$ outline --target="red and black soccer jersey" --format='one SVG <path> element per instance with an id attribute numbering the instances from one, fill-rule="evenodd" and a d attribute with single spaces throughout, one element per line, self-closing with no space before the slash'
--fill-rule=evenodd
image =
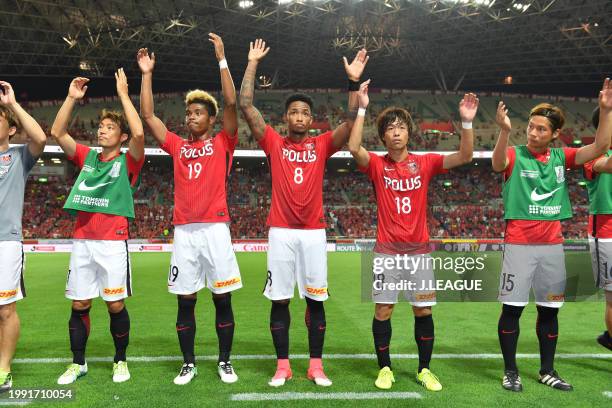
<path id="1" fill-rule="evenodd" d="M 233 154 L 238 140 L 237 134 L 231 137 L 223 130 L 215 136 L 206 140 L 188 141 L 169 131 L 167 131 L 165 143 L 159 146 L 173 158 L 174 176 L 174 202 L 173 221 L 174 225 L 194 223 L 226 222 L 230 220 L 227 202 L 226 182 L 231 166 Z"/>
<path id="2" fill-rule="evenodd" d="M 259 143 L 266 155 L 270 166 L 272 185 L 272 202 L 267 224 L 272 227 L 300 229 L 320 229 L 326 226 L 323 210 L 323 182 L 326 160 L 339 150 L 333 145 L 332 130 L 315 137 L 305 137 L 302 141 L 295 143 L 288 138 L 283 138 L 271 127 L 267 126 L 263 137 Z"/>

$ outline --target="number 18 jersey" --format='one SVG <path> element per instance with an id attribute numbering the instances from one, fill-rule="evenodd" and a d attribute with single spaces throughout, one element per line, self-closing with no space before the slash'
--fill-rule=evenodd
<path id="1" fill-rule="evenodd" d="M 267 126 L 263 137 L 259 142 L 268 159 L 271 173 L 272 191 L 272 201 L 267 223 L 269 227 L 274 227 L 298 229 L 320 229 L 326 226 L 323 210 L 323 179 L 327 159 L 340 149 L 333 145 L 332 130 L 315 137 L 305 137 L 302 141 L 295 143 L 288 138 L 283 138 L 271 127 Z"/>

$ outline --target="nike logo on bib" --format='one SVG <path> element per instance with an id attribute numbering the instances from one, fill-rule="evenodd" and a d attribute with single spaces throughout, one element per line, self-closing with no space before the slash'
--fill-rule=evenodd
<path id="1" fill-rule="evenodd" d="M 112 181 L 104 183 L 99 184 L 91 187 L 86 185 L 85 180 L 82 180 L 80 184 L 78 185 L 78 189 L 81 191 L 92 191 L 97 189 L 98 188 L 112 183 Z"/>
<path id="2" fill-rule="evenodd" d="M 536 186 L 531 193 L 530 198 L 534 201 L 540 201 L 550 197 L 557 191 L 563 187 L 558 187 L 558 188 L 548 193 L 542 194 L 538 194 L 536 190 L 538 190 Z"/>

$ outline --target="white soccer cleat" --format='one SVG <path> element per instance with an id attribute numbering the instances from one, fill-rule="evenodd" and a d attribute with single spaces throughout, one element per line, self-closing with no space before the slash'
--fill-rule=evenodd
<path id="1" fill-rule="evenodd" d="M 182 367 L 179 375 L 174 378 L 174 384 L 179 385 L 184 385 L 189 383 L 198 374 L 197 369 L 193 363 L 187 364 L 186 362 Z"/>
<path id="2" fill-rule="evenodd" d="M 74 383 L 78 378 L 82 377 L 87 374 L 88 369 L 87 366 L 87 362 L 83 365 L 73 363 L 68 366 L 66 371 L 58 378 L 57 383 L 60 385 L 66 385 Z"/>
<path id="3" fill-rule="evenodd" d="M 234 383 L 238 381 L 238 377 L 235 372 L 231 363 L 232 362 L 218 362 L 218 374 L 222 382 L 227 383 Z"/>
<path id="4" fill-rule="evenodd" d="M 328 387 L 332 385 L 332 381 L 326 376 L 322 368 L 309 368 L 307 372 L 307 378 L 315 383 L 316 385 L 324 387 Z"/>
<path id="5" fill-rule="evenodd" d="M 291 369 L 286 369 L 280 368 L 282 369 L 277 369 L 277 370 L 273 378 L 268 382 L 269 386 L 276 387 L 280 387 L 284 385 L 286 381 L 290 380 L 292 377 L 292 373 Z"/>
<path id="6" fill-rule="evenodd" d="M 127 362 L 123 361 L 118 362 L 113 364 L 113 382 L 117 383 L 121 383 L 127 381 L 131 378 L 128 368 Z"/>

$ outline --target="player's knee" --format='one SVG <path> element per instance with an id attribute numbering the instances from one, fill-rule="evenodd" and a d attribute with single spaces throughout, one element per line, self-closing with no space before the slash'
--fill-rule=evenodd
<path id="1" fill-rule="evenodd" d="M 0 305 L 0 323 L 7 321 L 13 317 L 16 313 L 16 311 L 15 302 L 12 303 L 3 305 Z"/>
<path id="2" fill-rule="evenodd" d="M 190 300 L 196 300 L 197 298 L 197 293 L 192 293 L 194 294 L 182 295 L 177 295 L 177 299 L 179 299 L 179 303 L 181 299 Z"/>
<path id="3" fill-rule="evenodd" d="M 549 321 L 554 319 L 557 317 L 559 309 L 551 307 L 541 306 L 538 305 L 537 308 L 538 315 L 538 319 L 540 322 Z"/>
<path id="4" fill-rule="evenodd" d="M 217 294 L 213 293 L 212 296 L 213 300 L 215 303 L 220 302 L 230 302 L 231 300 L 231 292 L 226 292 L 228 293 Z"/>
<path id="5" fill-rule="evenodd" d="M 289 300 L 284 300 L 282 301 L 272 301 L 271 313 L 270 315 L 271 321 L 275 321 L 282 320 L 286 319 L 286 318 L 289 313 Z"/>
<path id="6" fill-rule="evenodd" d="M 509 316 L 517 319 L 520 318 L 524 309 L 524 306 L 517 306 L 505 304 L 503 304 L 502 311 L 502 315 Z"/>
<path id="7" fill-rule="evenodd" d="M 416 306 L 412 306 L 414 316 L 419 317 L 423 317 L 432 315 L 432 310 L 431 306 L 421 307 Z"/>
<path id="8" fill-rule="evenodd" d="M 607 306 L 608 308 L 612 308 L 612 291 L 605 291 L 605 295 Z"/>
<path id="9" fill-rule="evenodd" d="M 276 305 L 284 305 L 288 307 L 289 303 L 290 303 L 290 299 L 285 299 L 281 300 L 274 300 L 273 299 L 272 304 L 273 309 L 275 306 Z"/>
<path id="10" fill-rule="evenodd" d="M 119 313 L 124 307 L 124 302 L 125 301 L 122 300 L 118 301 L 112 301 L 106 302 L 108 310 L 111 313 Z"/>
<path id="11" fill-rule="evenodd" d="M 375 311 L 375 319 L 381 321 L 388 320 L 391 318 L 394 307 L 394 305 L 392 304 L 376 304 Z"/>
<path id="12" fill-rule="evenodd" d="M 90 300 L 73 300 L 72 303 L 72 309 L 80 311 L 88 309 L 91 307 L 92 301 Z"/>

